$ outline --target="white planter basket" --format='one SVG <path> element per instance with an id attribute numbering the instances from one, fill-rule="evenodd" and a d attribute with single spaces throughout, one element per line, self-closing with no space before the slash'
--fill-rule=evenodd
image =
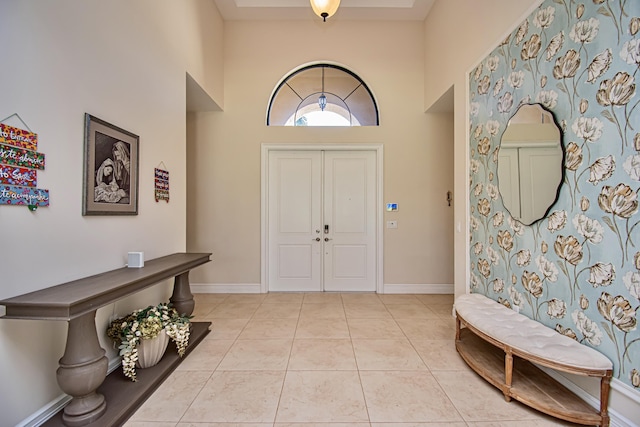
<path id="1" fill-rule="evenodd" d="M 138 345 L 138 359 L 136 363 L 136 367 L 141 368 L 147 368 L 156 365 L 161 359 L 165 352 L 169 342 L 169 338 L 164 329 L 163 329 L 156 338 L 148 339 L 142 339 Z"/>

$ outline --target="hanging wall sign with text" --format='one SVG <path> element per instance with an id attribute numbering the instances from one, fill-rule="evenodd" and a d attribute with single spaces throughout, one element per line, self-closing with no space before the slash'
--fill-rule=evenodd
<path id="1" fill-rule="evenodd" d="M 169 203 L 169 172 L 161 169 L 155 168 L 155 180 L 154 178 L 155 186 L 155 198 L 156 202 L 163 200 Z"/>
<path id="2" fill-rule="evenodd" d="M 37 171 L 45 169 L 45 155 L 37 152 L 38 135 L 33 132 L 5 124 L 0 122 L 0 205 L 9 205 L 28 206 L 30 210 L 43 206 L 49 206 L 49 190 L 35 188 L 37 184 Z"/>

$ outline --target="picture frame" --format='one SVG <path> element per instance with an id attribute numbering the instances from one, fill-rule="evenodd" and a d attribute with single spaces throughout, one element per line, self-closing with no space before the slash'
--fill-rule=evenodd
<path id="1" fill-rule="evenodd" d="M 139 163 L 139 136 L 89 114 L 85 112 L 84 176 L 83 185 L 83 216 L 92 215 L 138 215 Z"/>

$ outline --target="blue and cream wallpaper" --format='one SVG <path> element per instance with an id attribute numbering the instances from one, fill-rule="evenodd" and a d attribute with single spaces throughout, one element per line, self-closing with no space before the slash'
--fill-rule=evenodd
<path id="1" fill-rule="evenodd" d="M 605 354 L 614 363 L 614 377 L 640 391 L 640 332 L 637 318 L 640 307 L 640 214 L 638 206 L 640 187 L 640 97 L 637 86 L 640 75 L 640 0 L 546 0 L 490 54 L 470 74 L 470 199 L 471 291 L 484 294 L 510 307 L 517 306 L 521 313 Z M 564 173 L 557 200 L 545 217 L 531 225 L 525 225 L 514 219 L 504 205 L 499 190 L 497 169 L 501 135 L 511 117 L 523 103 L 539 103 L 552 112 L 562 131 Z"/>

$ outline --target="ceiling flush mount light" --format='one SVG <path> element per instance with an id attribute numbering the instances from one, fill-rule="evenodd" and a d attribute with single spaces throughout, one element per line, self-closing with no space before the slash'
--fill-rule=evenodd
<path id="1" fill-rule="evenodd" d="M 340 0 L 310 0 L 311 6 L 314 12 L 326 22 L 326 18 L 333 16 L 336 12 L 340 4 Z"/>

